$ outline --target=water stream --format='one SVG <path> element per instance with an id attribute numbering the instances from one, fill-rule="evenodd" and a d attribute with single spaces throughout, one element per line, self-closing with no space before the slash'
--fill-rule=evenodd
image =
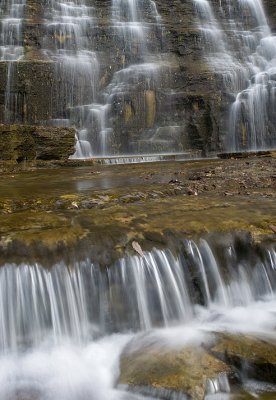
<path id="1" fill-rule="evenodd" d="M 58 86 L 54 88 L 60 108 L 56 113 L 57 118 L 49 122 L 56 126 L 69 126 L 71 123 L 68 112 L 73 106 L 78 105 L 82 110 L 87 102 L 95 100 L 97 92 L 99 77 L 99 66 L 96 53 L 91 49 L 91 45 L 87 33 L 92 30 L 96 24 L 96 20 L 93 7 L 87 7 L 85 0 L 75 1 L 60 1 L 52 0 L 46 16 L 46 26 L 48 34 L 44 44 L 44 53 L 55 62 L 55 74 L 61 78 Z M 83 156 L 92 157 L 92 149 L 86 133 L 85 140 L 83 139 L 82 148 L 81 152 Z M 82 129 L 83 119 L 79 120 L 79 134 L 83 136 L 84 132 Z M 63 112 L 67 109 L 67 114 Z"/>
<path id="2" fill-rule="evenodd" d="M 19 100 L 17 94 L 13 93 L 14 73 L 15 63 L 22 58 L 24 53 L 23 44 L 22 33 L 23 13 L 26 0 L 6 0 L 2 6 L 1 4 L 0 16 L 3 12 L 3 17 L 0 23 L 0 61 L 7 61 L 6 74 L 7 78 L 6 81 L 6 85 L 4 107 L 4 111 L 5 123 L 8 123 L 14 120 L 13 112 L 19 108 Z"/>
<path id="3" fill-rule="evenodd" d="M 184 240 L 181 253 L 177 257 L 169 250 L 155 250 L 145 253 L 144 257 L 137 256 L 125 257 L 106 269 L 101 269 L 89 259 L 67 266 L 59 263 L 48 270 L 38 265 L 4 265 L 0 271 L 0 369 L 1 399 L 5 400 L 26 398 L 60 400 L 139 399 L 141 395 L 127 394 L 122 389 L 116 389 L 116 382 L 119 372 L 119 357 L 125 345 L 141 331 L 172 347 L 183 346 L 187 343 L 199 343 L 205 332 L 223 330 L 273 335 L 275 327 L 276 297 L 276 252 L 273 246 L 248 252 L 231 243 L 219 253 L 215 245 L 205 240 L 198 241 Z"/>

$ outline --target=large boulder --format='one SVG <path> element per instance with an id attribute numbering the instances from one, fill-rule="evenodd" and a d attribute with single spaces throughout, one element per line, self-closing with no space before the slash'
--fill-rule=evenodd
<path id="1" fill-rule="evenodd" d="M 0 160 L 13 160 L 17 161 L 30 160 L 53 160 L 68 159 L 68 157 L 74 153 L 75 139 L 75 130 L 71 128 L 43 127 L 39 126 L 13 125 L 0 125 Z"/>

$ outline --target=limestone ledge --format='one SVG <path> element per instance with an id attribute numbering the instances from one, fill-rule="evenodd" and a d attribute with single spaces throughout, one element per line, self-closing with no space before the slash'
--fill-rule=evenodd
<path id="1" fill-rule="evenodd" d="M 68 157 L 74 153 L 75 139 L 75 130 L 72 128 L 63 128 L 19 125 L 8 125 L 0 124 L 0 160 L 13 161 L 36 160 L 53 160 L 68 159 Z"/>
<path id="2" fill-rule="evenodd" d="M 64 257 L 68 263 L 77 258 L 90 257 L 104 266 L 109 265 L 127 253 L 133 255 L 132 240 L 138 241 L 144 251 L 159 248 L 169 247 L 177 252 L 179 243 L 184 238 L 196 238 L 208 235 L 217 235 L 217 240 L 223 232 L 225 241 L 229 240 L 228 233 L 233 232 L 249 232 L 249 235 L 243 233 L 245 242 L 250 246 L 265 240 L 275 243 L 276 220 L 275 183 L 275 157 L 271 154 L 265 157 L 250 157 L 245 159 L 207 160 L 180 162 L 170 162 L 112 166 L 93 164 L 80 168 L 37 169 L 29 166 L 20 171 L 12 169 L 0 176 L 0 263 L 7 261 L 36 261 L 50 266 Z"/>

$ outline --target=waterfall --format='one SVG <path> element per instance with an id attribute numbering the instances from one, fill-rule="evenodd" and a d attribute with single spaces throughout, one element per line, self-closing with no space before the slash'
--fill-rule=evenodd
<path id="1" fill-rule="evenodd" d="M 247 249 L 234 240 L 221 248 L 211 240 L 202 239 L 197 241 L 183 240 L 180 251 L 176 254 L 169 249 L 145 252 L 143 256 L 126 256 L 105 269 L 89 259 L 67 265 L 60 263 L 48 269 L 36 264 L 5 265 L 0 268 L 0 370 L 1 400 L 27 399 L 76 400 L 83 399 L 88 400 L 143 400 L 142 396 L 125 392 L 122 388 L 115 388 L 119 369 L 119 359 L 124 347 L 133 337 L 135 331 L 145 331 L 139 338 L 146 341 L 159 340 L 184 346 L 187 341 L 198 345 L 209 331 L 226 331 L 272 333 L 275 328 L 276 282 L 276 254 L 275 245 Z"/>
<path id="2" fill-rule="evenodd" d="M 155 250 L 145 253 L 144 258 L 136 256 L 125 257 L 109 268 L 103 269 L 88 259 L 71 267 L 62 264 L 56 265 L 49 270 L 37 265 L 6 265 L 0 269 L 0 347 L 2 351 L 17 351 L 22 348 L 37 345 L 50 335 L 57 344 L 70 337 L 77 343 L 87 343 L 94 338 L 113 332 L 122 332 L 132 330 L 147 330 L 160 326 L 167 327 L 191 322 L 197 318 L 197 309 L 199 305 L 210 312 L 214 309 L 228 310 L 237 307 L 245 307 L 256 301 L 262 301 L 275 298 L 276 283 L 275 270 L 276 254 L 273 248 L 268 249 L 252 263 L 241 258 L 232 247 L 225 249 L 223 259 L 218 262 L 213 248 L 206 240 L 201 240 L 197 243 L 190 240 L 183 242 L 183 251 L 179 256 L 175 256 L 168 250 Z"/>
<path id="3" fill-rule="evenodd" d="M 78 133 L 76 151 L 73 158 L 88 158 L 92 156 L 107 156 L 121 154 L 132 154 L 151 153 L 160 148 L 163 153 L 175 151 L 173 147 L 180 148 L 176 137 L 179 133 L 175 126 L 164 126 L 170 137 L 165 137 L 158 121 L 158 93 L 162 88 L 161 73 L 169 79 L 170 62 L 162 52 L 162 26 L 155 2 L 151 0 L 140 2 L 132 0 L 112 0 L 107 30 L 114 47 L 110 55 L 101 53 L 97 44 L 97 32 L 101 29 L 95 8 L 86 4 L 86 0 L 64 1 L 51 0 L 45 13 L 47 34 L 43 42 L 44 54 L 54 62 L 56 79 L 60 83 L 54 88 L 58 109 L 54 111 L 55 117 L 47 123 L 60 126 L 76 126 Z M 134 131 L 129 133 L 130 122 Z"/>
<path id="4" fill-rule="evenodd" d="M 6 77 L 7 75 L 6 85 L 4 107 L 4 114 L 6 123 L 13 121 L 13 114 L 14 110 L 17 110 L 19 101 L 18 95 L 12 93 L 13 84 L 15 72 L 14 70 L 15 66 L 15 62 L 22 58 L 24 54 L 22 39 L 22 24 L 24 8 L 26 0 L 6 0 L 1 7 L 2 9 L 3 17 L 0 23 L 0 61 L 6 61 Z"/>
<path id="5" fill-rule="evenodd" d="M 99 66 L 96 54 L 91 48 L 87 33 L 95 28 L 96 20 L 93 14 L 93 8 L 86 5 L 85 0 L 67 1 L 63 1 L 51 0 L 49 9 L 46 15 L 46 25 L 48 34 L 44 44 L 44 53 L 55 62 L 56 70 L 56 76 L 59 77 L 59 85 L 54 89 L 56 92 L 57 102 L 60 106 L 60 110 L 56 110 L 56 114 L 59 118 L 52 120 L 52 125 L 65 126 L 70 125 L 70 109 L 75 106 L 84 107 L 88 101 L 93 101 L 96 97 L 99 75 Z M 84 157 L 91 157 L 92 153 L 91 144 L 87 135 L 82 128 L 82 118 L 79 122 L 79 132 L 83 137 L 81 149 Z"/>
<path id="6" fill-rule="evenodd" d="M 222 88 L 236 99 L 231 106 L 225 142 L 226 151 L 256 150 L 269 148 L 275 146 L 276 106 L 275 99 L 276 83 L 275 79 L 276 67 L 276 37 L 271 34 L 261 0 L 238 0 L 232 1 L 222 0 L 216 16 L 210 0 L 194 0 L 200 28 L 205 46 L 205 53 L 207 61 L 222 78 Z"/>
<path id="7" fill-rule="evenodd" d="M 134 117 L 137 107 L 145 116 L 145 121 L 140 121 L 145 139 L 150 149 L 150 141 L 155 133 L 156 95 L 155 90 L 160 82 L 159 72 L 162 67 L 166 67 L 160 54 L 154 53 L 154 50 L 150 50 L 147 44 L 147 37 L 152 31 L 160 35 L 162 28 L 160 24 L 160 18 L 153 0 L 141 6 L 136 0 L 113 0 L 111 14 L 111 26 L 117 47 L 120 52 L 120 56 L 115 56 L 122 68 L 115 71 L 110 82 L 104 90 L 101 103 L 94 103 L 80 110 L 83 116 L 84 128 L 80 131 L 75 158 L 81 158 L 86 157 L 81 147 L 88 134 L 94 142 L 93 155 L 110 155 L 117 154 L 119 150 L 124 153 L 140 153 L 145 151 L 140 150 L 140 141 L 132 143 L 127 136 L 123 137 L 124 132 L 118 136 L 118 129 L 122 129 L 122 117 L 124 125 Z M 142 7 L 149 8 L 151 22 L 144 22 Z M 133 95 L 139 104 L 133 105 Z M 93 139 L 96 135 L 97 140 Z"/>

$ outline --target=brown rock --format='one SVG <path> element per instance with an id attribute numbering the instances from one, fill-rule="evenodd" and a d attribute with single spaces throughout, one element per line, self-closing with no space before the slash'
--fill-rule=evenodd
<path id="1" fill-rule="evenodd" d="M 146 387 L 160 390 L 165 389 L 166 391 L 179 392 L 189 395 L 192 400 L 203 400 L 206 387 L 207 380 L 216 378 L 217 375 L 223 372 L 227 373 L 231 373 L 231 368 L 221 361 L 208 354 L 202 347 L 189 347 L 178 350 L 172 350 L 156 348 L 152 346 L 134 352 L 129 354 L 124 354 L 121 360 L 121 375 L 119 381 L 122 384 L 127 384 L 130 388 L 142 387 Z"/>
<path id="2" fill-rule="evenodd" d="M 18 161 L 31 160 L 55 160 L 68 159 L 68 157 L 74 153 L 75 137 L 75 130 L 71 128 L 42 127 L 19 125 L 0 125 L 0 160 L 14 160 Z"/>

